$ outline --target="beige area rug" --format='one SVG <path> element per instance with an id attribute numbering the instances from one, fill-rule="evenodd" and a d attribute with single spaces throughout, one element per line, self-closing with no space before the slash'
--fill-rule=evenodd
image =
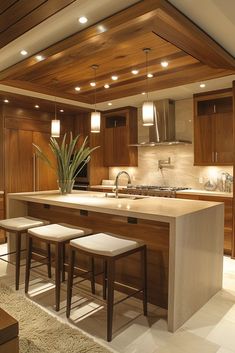
<path id="1" fill-rule="evenodd" d="M 20 330 L 19 334 L 20 340 L 20 353 L 85 353 L 89 352 L 100 353 L 110 353 L 111 351 L 100 345 L 90 338 L 78 330 L 74 329 L 70 326 L 61 322 L 46 312 L 21 294 L 15 292 L 3 284 L 0 284 L 0 307 L 6 311 L 16 319 L 19 321 L 19 326 Z"/>

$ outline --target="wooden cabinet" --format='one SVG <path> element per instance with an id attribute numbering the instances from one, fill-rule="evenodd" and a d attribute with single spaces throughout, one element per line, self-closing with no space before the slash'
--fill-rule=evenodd
<path id="1" fill-rule="evenodd" d="M 176 197 L 178 198 L 196 200 L 208 201 L 217 202 L 223 202 L 224 204 L 224 253 L 230 255 L 231 255 L 232 251 L 233 226 L 232 212 L 233 208 L 232 203 L 233 205 L 233 199 L 232 197 L 212 196 L 193 194 L 183 194 L 177 193 Z"/>
<path id="2" fill-rule="evenodd" d="M 105 121 L 104 134 L 104 162 L 105 166 L 137 166 L 138 162 L 138 152 L 137 147 L 130 147 L 129 144 L 137 143 L 137 109 L 133 107 L 126 107 L 119 109 L 111 110 L 104 113 L 103 116 Z"/>
<path id="3" fill-rule="evenodd" d="M 222 90 L 205 94 L 194 95 L 194 109 L 195 113 L 194 118 L 194 165 L 233 165 L 233 102 L 231 90 Z"/>
<path id="4" fill-rule="evenodd" d="M 6 188 L 7 192 L 17 192 L 36 191 L 56 189 L 58 188 L 55 173 L 42 161 L 36 156 L 33 144 L 34 143 L 40 146 L 45 153 L 52 159 L 52 153 L 50 150 L 49 145 L 50 134 L 40 132 L 23 130 L 9 129 L 5 129 L 5 152 L 8 157 L 5 161 Z"/>

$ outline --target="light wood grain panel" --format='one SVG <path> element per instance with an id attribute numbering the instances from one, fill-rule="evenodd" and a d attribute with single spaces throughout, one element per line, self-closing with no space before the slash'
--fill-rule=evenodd
<path id="1" fill-rule="evenodd" d="M 148 279 L 149 301 L 167 308 L 168 282 L 168 268 L 169 246 L 169 225 L 165 223 L 143 220 L 138 220 L 138 224 L 129 224 L 126 217 L 111 215 L 108 217 L 104 214 L 92 212 L 88 212 L 88 216 L 81 216 L 78 210 L 71 209 L 53 206 L 49 208 L 44 208 L 42 204 L 29 203 L 29 215 L 34 216 L 40 214 L 41 217 L 47 219 L 51 222 L 64 222 L 76 225 L 92 228 L 94 232 L 112 232 L 129 238 L 140 239 L 144 241 L 147 245 L 148 251 Z M 117 270 L 117 279 L 127 284 L 139 285 L 138 271 L 139 261 L 138 256 L 132 256 L 119 263 Z"/>

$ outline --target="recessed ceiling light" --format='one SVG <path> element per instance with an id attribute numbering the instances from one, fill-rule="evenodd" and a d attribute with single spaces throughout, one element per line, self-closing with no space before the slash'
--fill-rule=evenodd
<path id="1" fill-rule="evenodd" d="M 96 85 L 96 83 L 94 82 L 92 82 L 91 81 L 90 86 L 95 87 Z"/>
<path id="2" fill-rule="evenodd" d="M 23 49 L 23 50 L 20 51 L 20 54 L 24 56 L 28 54 L 28 52 L 27 51 Z"/>
<path id="3" fill-rule="evenodd" d="M 200 88 L 205 88 L 206 86 L 206 84 L 202 83 L 200 84 Z"/>
<path id="4" fill-rule="evenodd" d="M 76 92 L 77 91 L 80 91 L 81 89 L 81 88 L 77 86 L 78 87 L 75 87 Z"/>
<path id="5" fill-rule="evenodd" d="M 118 80 L 118 76 L 114 75 L 110 77 L 112 78 L 111 79 L 115 81 Z"/>
<path id="6" fill-rule="evenodd" d="M 140 71 L 135 69 L 131 71 L 133 73 L 131 74 L 137 75 L 139 72 Z"/>
<path id="7" fill-rule="evenodd" d="M 82 24 L 83 24 L 87 23 L 88 19 L 84 16 L 81 17 L 77 20 Z"/>
<path id="8" fill-rule="evenodd" d="M 142 95 L 145 95 L 146 93 L 147 92 L 142 92 Z"/>
<path id="9" fill-rule="evenodd" d="M 110 102 L 107 104 L 110 106 L 112 106 L 112 103 Z"/>
<path id="10" fill-rule="evenodd" d="M 33 106 L 37 109 L 39 109 L 41 107 L 38 105 Z"/>
<path id="11" fill-rule="evenodd" d="M 162 61 L 161 64 L 162 67 L 166 68 L 167 67 L 169 63 L 166 61 Z"/>
<path id="12" fill-rule="evenodd" d="M 149 73 L 148 73 L 147 77 L 150 78 L 154 77 L 153 76 L 153 74 Z"/>
<path id="13" fill-rule="evenodd" d="M 35 57 L 37 61 L 41 61 L 45 59 L 44 58 L 42 55 L 36 55 L 36 57 Z"/>
<path id="14" fill-rule="evenodd" d="M 104 87 L 105 88 L 107 89 L 110 88 L 109 84 L 105 84 Z"/>
<path id="15" fill-rule="evenodd" d="M 63 113 L 65 111 L 62 109 L 60 109 L 60 112 Z"/>
<path id="16" fill-rule="evenodd" d="M 9 100 L 8 99 L 4 99 L 4 103 L 9 103 Z"/>

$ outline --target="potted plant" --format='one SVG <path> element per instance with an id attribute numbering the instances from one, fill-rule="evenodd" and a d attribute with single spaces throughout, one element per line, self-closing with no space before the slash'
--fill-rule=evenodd
<path id="1" fill-rule="evenodd" d="M 55 157 L 56 161 L 55 166 L 53 163 L 41 149 L 40 147 L 35 144 L 33 144 L 36 149 L 37 156 L 47 163 L 54 170 L 57 175 L 58 183 L 59 188 L 62 194 L 71 193 L 74 183 L 76 177 L 84 166 L 86 164 L 90 161 L 90 155 L 98 146 L 93 148 L 87 147 L 87 141 L 88 137 L 85 138 L 80 148 L 77 147 L 79 136 L 78 134 L 74 139 L 72 133 L 70 133 L 70 138 L 68 144 L 66 141 L 67 135 L 65 134 L 60 145 L 55 138 L 51 136 L 49 145 Z"/>

